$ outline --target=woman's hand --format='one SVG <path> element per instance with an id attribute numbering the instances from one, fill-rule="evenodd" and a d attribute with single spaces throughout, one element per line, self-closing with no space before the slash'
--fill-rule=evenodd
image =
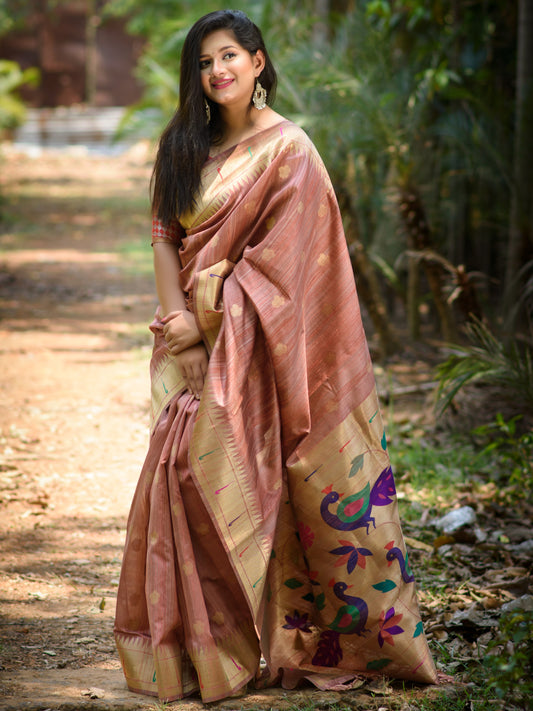
<path id="1" fill-rule="evenodd" d="M 184 379 L 187 388 L 198 400 L 202 392 L 208 365 L 208 355 L 205 346 L 201 343 L 190 347 L 180 352 L 176 356 L 176 364 Z"/>
<path id="2" fill-rule="evenodd" d="M 163 330 L 164 336 L 170 351 L 174 356 L 193 346 L 199 343 L 202 339 L 193 314 L 186 310 L 169 312 L 162 320 L 164 325 Z"/>

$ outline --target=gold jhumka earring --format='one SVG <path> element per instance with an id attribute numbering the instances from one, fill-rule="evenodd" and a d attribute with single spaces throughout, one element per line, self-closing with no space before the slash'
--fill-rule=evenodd
<path id="1" fill-rule="evenodd" d="M 259 80 L 257 80 L 254 92 L 252 97 L 252 101 L 256 109 L 261 110 L 265 108 L 266 106 L 267 90 L 260 84 Z"/>
<path id="2" fill-rule="evenodd" d="M 207 100 L 207 99 L 204 98 L 204 103 L 205 107 L 206 117 L 207 124 L 209 124 L 211 119 L 211 111 L 210 106 Z"/>

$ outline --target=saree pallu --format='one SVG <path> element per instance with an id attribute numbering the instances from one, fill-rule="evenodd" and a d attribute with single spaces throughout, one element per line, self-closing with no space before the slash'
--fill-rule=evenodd
<path id="1" fill-rule="evenodd" d="M 360 315 L 353 274 L 333 188 L 315 148 L 302 130 L 286 120 L 206 162 L 196 209 L 168 229 L 154 221 L 153 241 L 174 241 L 181 257 L 180 282 L 209 352 L 209 368 L 200 402 L 188 394 L 166 346 L 158 316 L 152 325 L 156 340 L 151 364 L 153 428 L 148 452 L 131 508 L 118 595 L 115 635 L 129 689 L 171 700 L 199 691 L 205 703 L 229 696 L 257 676 L 261 657 L 267 661 L 262 681 L 292 687 L 305 677 L 321 688 L 345 688 L 355 676 L 381 674 L 430 684 L 437 680 L 417 606 L 414 581 L 400 527 L 394 484 L 369 354 Z"/>

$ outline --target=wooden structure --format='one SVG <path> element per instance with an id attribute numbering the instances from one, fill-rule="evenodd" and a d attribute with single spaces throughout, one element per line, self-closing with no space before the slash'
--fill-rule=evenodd
<path id="1" fill-rule="evenodd" d="M 34 11 L 29 17 L 24 27 L 0 38 L 0 58 L 17 61 L 22 68 L 37 67 L 41 73 L 41 84 L 35 89 L 25 89 L 20 93 L 30 106 L 37 108 L 64 106 L 83 104 L 98 107 L 130 105 L 140 98 L 143 88 L 134 75 L 135 65 L 142 49 L 143 39 L 133 37 L 126 32 L 124 19 L 104 17 L 101 9 L 105 3 L 100 0 L 72 0 L 56 6 L 46 0 L 34 0 Z"/>

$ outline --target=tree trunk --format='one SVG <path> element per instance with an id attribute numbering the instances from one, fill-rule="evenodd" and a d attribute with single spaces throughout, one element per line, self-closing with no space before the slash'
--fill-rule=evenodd
<path id="1" fill-rule="evenodd" d="M 99 18 L 97 14 L 96 0 L 87 0 L 86 6 L 87 10 L 86 19 L 86 64 L 85 68 L 86 84 L 85 101 L 91 107 L 95 104 L 97 76 L 97 53 L 96 38 L 97 28 L 99 24 Z"/>
<path id="2" fill-rule="evenodd" d="M 399 204 L 400 212 L 406 230 L 409 249 L 421 252 L 425 250 L 433 250 L 431 234 L 423 206 L 418 192 L 410 186 L 400 188 Z M 449 342 L 454 342 L 456 338 L 456 331 L 452 311 L 448 303 L 443 290 L 443 284 L 446 271 L 436 260 L 421 259 L 422 263 L 439 317 L 442 337 Z"/>
<path id="3" fill-rule="evenodd" d="M 346 215 L 347 217 L 345 228 L 350 256 L 356 278 L 358 295 L 361 301 L 367 309 L 378 337 L 383 356 L 387 357 L 401 352 L 403 348 L 390 322 L 384 301 L 382 297 L 378 279 L 359 236 L 357 217 L 352 214 Z"/>
<path id="4" fill-rule="evenodd" d="M 328 38 L 328 26 L 329 4 L 329 0 L 314 0 L 314 7 L 317 20 L 313 28 L 313 41 L 316 47 L 322 48 L 326 45 Z"/>
<path id="5" fill-rule="evenodd" d="M 420 339 L 420 313 L 419 309 L 420 287 L 420 265 L 418 260 L 410 256 L 408 258 L 407 281 L 406 308 L 410 335 L 412 339 L 416 341 Z"/>
<path id="6" fill-rule="evenodd" d="M 359 299 L 367 309 L 375 330 L 378 336 L 383 357 L 390 356 L 401 352 L 403 347 L 390 322 L 385 302 L 382 296 L 378 278 L 361 240 L 357 213 L 353 205 L 353 191 L 342 184 L 335 184 L 334 188 L 341 212 L 350 256 L 356 280 Z"/>
<path id="7" fill-rule="evenodd" d="M 520 284 L 519 271 L 526 261 L 533 257 L 533 39 L 533 0 L 519 0 L 518 6 L 516 94 L 514 152 L 514 186 L 511 205 L 510 228 L 505 277 L 504 307 L 506 316 L 514 309 L 520 292 Z"/>

